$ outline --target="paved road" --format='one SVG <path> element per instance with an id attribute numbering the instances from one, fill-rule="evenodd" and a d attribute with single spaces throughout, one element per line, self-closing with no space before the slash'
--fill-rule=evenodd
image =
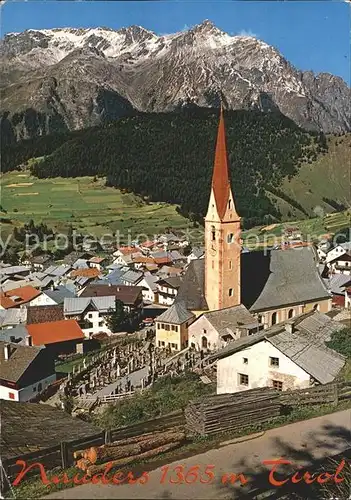
<path id="1" fill-rule="evenodd" d="M 254 488 L 261 487 L 267 490 L 270 465 L 261 465 L 264 460 L 276 460 L 281 457 L 291 460 L 294 465 L 292 470 L 296 473 L 297 465 L 305 465 L 322 458 L 343 452 L 351 447 L 351 412 L 348 410 L 304 421 L 268 431 L 262 436 L 250 441 L 227 445 L 180 461 L 186 472 L 191 466 L 200 465 L 201 477 L 206 478 L 204 472 L 207 465 L 214 465 L 215 479 L 211 484 L 202 484 L 198 481 L 193 484 L 171 484 L 167 481 L 161 485 L 162 469 L 157 469 L 149 473 L 149 479 L 146 484 L 126 485 L 96 485 L 88 484 L 54 493 L 44 498 L 69 499 L 109 498 L 118 499 L 216 499 L 254 498 L 245 495 L 245 491 L 253 494 Z M 248 484 L 243 487 L 220 484 L 223 474 L 234 472 L 238 474 L 242 472 L 248 480 Z M 180 463 L 169 464 L 170 471 Z M 175 471 L 171 477 L 176 478 Z"/>

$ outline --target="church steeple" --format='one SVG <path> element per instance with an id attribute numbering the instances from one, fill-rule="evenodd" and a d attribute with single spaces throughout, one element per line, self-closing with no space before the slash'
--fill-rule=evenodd
<path id="1" fill-rule="evenodd" d="M 228 165 L 228 158 L 226 144 L 226 135 L 222 104 L 221 103 L 220 113 L 220 117 L 217 135 L 214 166 L 212 180 L 212 189 L 214 197 L 219 218 L 222 220 L 224 218 L 230 197 L 231 193 L 229 168 Z M 233 208 L 235 212 L 234 201 L 233 201 Z"/>
<path id="2" fill-rule="evenodd" d="M 240 218 L 235 208 L 234 199 L 230 184 L 230 180 L 223 109 L 221 106 L 215 153 L 211 192 L 208 209 L 205 219 L 205 292 L 206 300 L 210 310 L 220 309 L 240 304 L 241 297 L 240 290 L 240 266 L 241 250 L 240 227 Z"/>

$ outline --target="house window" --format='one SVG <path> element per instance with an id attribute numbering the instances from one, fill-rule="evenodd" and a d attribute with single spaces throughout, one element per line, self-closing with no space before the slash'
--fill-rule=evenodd
<path id="1" fill-rule="evenodd" d="M 207 330 L 205 329 L 203 329 L 203 334 L 206 334 L 207 332 Z"/>
<path id="2" fill-rule="evenodd" d="M 238 376 L 239 374 L 239 385 L 243 385 L 248 386 L 249 382 L 249 376 L 245 374 L 240 374 L 239 372 Z"/>
<path id="3" fill-rule="evenodd" d="M 288 313 L 288 317 L 289 319 L 293 317 L 294 313 L 294 309 L 290 309 Z"/>
<path id="4" fill-rule="evenodd" d="M 243 364 L 248 364 L 248 358 L 244 357 L 243 360 Z"/>
<path id="5" fill-rule="evenodd" d="M 277 323 L 277 312 L 274 312 L 272 315 L 272 317 L 271 324 L 274 325 Z"/>
<path id="6" fill-rule="evenodd" d="M 208 341 L 207 343 L 207 339 L 204 335 L 202 338 L 202 347 L 203 349 L 207 349 Z"/>
<path id="7" fill-rule="evenodd" d="M 273 388 L 279 391 L 282 391 L 283 389 L 283 382 L 275 380 L 272 380 L 272 384 Z"/>
<path id="8" fill-rule="evenodd" d="M 162 322 L 161 327 L 163 330 L 165 327 L 165 326 Z"/>
<path id="9" fill-rule="evenodd" d="M 165 330 L 168 331 L 170 330 L 170 325 L 169 324 L 165 324 Z"/>
<path id="10" fill-rule="evenodd" d="M 234 235 L 233 233 L 229 233 L 227 236 L 227 243 L 229 244 L 233 243 L 234 239 Z"/>
<path id="11" fill-rule="evenodd" d="M 11 392 L 9 392 L 9 399 L 10 399 L 14 400 L 15 398 L 15 394 Z"/>
<path id="12" fill-rule="evenodd" d="M 279 358 L 275 357 L 270 357 L 269 359 L 270 363 L 270 366 L 275 367 L 279 367 Z"/>
<path id="13" fill-rule="evenodd" d="M 230 259 L 229 264 L 229 270 L 232 270 L 232 262 Z"/>
<path id="14" fill-rule="evenodd" d="M 216 237 L 215 232 L 215 226 L 212 226 L 211 229 L 211 240 L 214 241 L 215 241 Z"/>
<path id="15" fill-rule="evenodd" d="M 229 295 L 230 297 L 233 296 L 233 290 L 231 287 L 229 290 Z"/>

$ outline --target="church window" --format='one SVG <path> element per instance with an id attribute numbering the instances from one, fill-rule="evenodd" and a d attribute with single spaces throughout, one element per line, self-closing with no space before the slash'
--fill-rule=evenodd
<path id="1" fill-rule="evenodd" d="M 216 237 L 215 232 L 215 226 L 212 226 L 211 229 L 211 237 L 212 241 L 215 241 Z"/>
<path id="2" fill-rule="evenodd" d="M 228 204 L 228 208 L 231 209 L 231 201 L 229 198 Z"/>
<path id="3" fill-rule="evenodd" d="M 202 347 L 203 349 L 207 349 L 207 344 L 208 346 L 207 339 L 204 335 L 202 338 Z"/>
<path id="4" fill-rule="evenodd" d="M 234 235 L 233 233 L 229 233 L 227 236 L 227 243 L 229 244 L 233 243 L 234 239 Z"/>
<path id="5" fill-rule="evenodd" d="M 258 319 L 257 317 L 259 323 L 262 323 L 262 317 L 263 319 L 262 315 L 258 315 Z"/>
<path id="6" fill-rule="evenodd" d="M 232 262 L 230 259 L 229 264 L 229 270 L 232 270 Z"/>
<path id="7" fill-rule="evenodd" d="M 277 323 L 277 312 L 274 312 L 272 315 L 272 319 L 271 324 L 274 325 Z"/>
<path id="8" fill-rule="evenodd" d="M 288 317 L 289 319 L 293 317 L 294 313 L 294 309 L 290 309 L 288 313 Z"/>
<path id="9" fill-rule="evenodd" d="M 319 311 L 319 304 L 315 304 L 313 307 L 314 312 L 315 311 Z"/>
<path id="10" fill-rule="evenodd" d="M 207 330 L 205 329 L 203 329 L 203 333 L 206 334 L 207 332 Z"/>
<path id="11" fill-rule="evenodd" d="M 214 264 L 215 264 L 213 259 L 212 262 L 212 269 L 214 269 Z"/>
<path id="12" fill-rule="evenodd" d="M 243 360 L 243 364 L 248 364 L 248 358 L 244 357 Z"/>
<path id="13" fill-rule="evenodd" d="M 233 290 L 231 287 L 229 290 L 229 295 L 230 297 L 233 296 Z"/>

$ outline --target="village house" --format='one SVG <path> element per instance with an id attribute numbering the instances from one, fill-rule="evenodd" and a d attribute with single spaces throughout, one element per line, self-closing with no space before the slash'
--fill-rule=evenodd
<path id="1" fill-rule="evenodd" d="M 178 292 L 178 290 L 181 284 L 181 279 L 178 277 L 166 277 L 158 281 L 158 303 L 161 305 L 171 306 L 174 302 Z"/>
<path id="2" fill-rule="evenodd" d="M 188 326 L 195 320 L 195 315 L 188 311 L 181 303 L 174 304 L 169 308 L 156 319 L 156 346 L 160 348 L 168 348 L 173 351 L 179 351 L 188 346 Z"/>
<path id="3" fill-rule="evenodd" d="M 63 286 L 57 286 L 56 288 L 50 289 L 44 291 L 30 303 L 30 307 L 36 306 L 40 306 L 53 305 L 63 304 L 65 298 L 74 297 L 74 293 Z"/>
<path id="4" fill-rule="evenodd" d="M 19 325 L 26 323 L 27 319 L 27 313 L 28 309 L 25 307 L 21 308 L 0 309 L 0 328 L 11 329 Z"/>
<path id="5" fill-rule="evenodd" d="M 51 353 L 44 348 L 22 345 L 0 341 L 0 399 L 10 400 L 22 402 L 31 400 L 47 388 L 51 384 L 56 381 L 56 376 L 54 359 Z"/>
<path id="6" fill-rule="evenodd" d="M 94 335 L 100 333 L 112 334 L 108 326 L 106 320 L 113 310 L 115 310 L 115 299 L 112 295 L 106 297 L 91 297 L 67 298 L 64 302 L 64 315 L 66 319 L 75 319 L 81 328 L 86 338 L 90 338 Z"/>
<path id="7" fill-rule="evenodd" d="M 12 289 L 5 292 L 0 292 L 0 309 L 4 309 L 17 308 L 25 306 L 30 306 L 35 300 L 35 299 L 41 295 L 42 292 L 31 286 L 24 286 L 24 287 Z"/>
<path id="8" fill-rule="evenodd" d="M 103 270 L 103 266 L 106 261 L 106 259 L 105 257 L 101 257 L 95 256 L 87 260 L 87 262 L 90 268 L 95 268 L 101 271 Z"/>
<path id="9" fill-rule="evenodd" d="M 349 276 L 351 275 L 351 251 L 348 251 L 332 260 L 328 260 L 328 265 L 331 273 L 339 274 L 343 274 Z"/>
<path id="10" fill-rule="evenodd" d="M 331 382 L 336 378 L 345 364 L 346 358 L 325 346 L 325 341 L 330 340 L 331 333 L 346 327 L 315 310 L 274 326 L 255 335 L 244 337 L 229 344 L 210 358 L 213 363 L 217 359 L 217 394 L 232 393 L 262 387 L 272 387 L 278 390 L 298 389 Z"/>
<path id="11" fill-rule="evenodd" d="M 137 285 L 143 288 L 142 294 L 143 296 L 143 300 L 144 304 L 147 303 L 153 303 L 157 301 L 158 295 L 158 283 L 159 279 L 157 276 L 150 274 L 145 274 L 143 278 Z"/>
<path id="12" fill-rule="evenodd" d="M 111 296 L 123 303 L 125 311 L 129 314 L 131 322 L 139 322 L 142 314 L 143 300 L 142 292 L 143 288 L 139 286 L 114 285 L 102 284 L 104 285 L 92 283 L 85 288 L 80 295 L 80 297 L 106 297 Z"/>
<path id="13" fill-rule="evenodd" d="M 329 277 L 324 279 L 325 285 L 332 295 L 332 302 L 334 306 L 339 307 L 345 307 L 345 289 L 349 286 L 351 286 L 351 276 L 343 274 L 331 274 Z"/>
<path id="14" fill-rule="evenodd" d="M 247 310 L 243 304 L 240 305 L 206 313 L 198 317 L 188 328 L 188 334 L 189 346 L 198 350 L 204 350 L 213 351 L 224 347 L 227 343 L 249 335 L 258 333 L 260 325 L 255 317 Z"/>
<path id="15" fill-rule="evenodd" d="M 65 319 L 63 312 L 63 303 L 61 304 L 36 306 L 32 306 L 24 310 L 27 312 L 26 321 L 26 325 L 41 323 L 46 323 L 56 321 L 60 321 Z"/>
<path id="16" fill-rule="evenodd" d="M 40 254 L 42 255 L 32 256 L 30 255 L 22 259 L 22 263 L 27 266 L 29 266 L 36 271 L 42 271 L 49 266 L 52 259 L 53 258 L 49 255 L 45 254 Z"/>
<path id="17" fill-rule="evenodd" d="M 333 248 L 329 250 L 325 259 L 327 264 L 328 264 L 333 261 L 338 257 L 340 257 L 346 253 L 351 251 L 351 242 L 346 242 L 337 245 Z"/>
<path id="18" fill-rule="evenodd" d="M 88 251 L 72 251 L 72 252 L 65 256 L 63 260 L 63 265 L 70 267 L 75 267 L 76 262 L 80 259 L 87 260 L 93 257 L 93 253 L 92 253 Z"/>
<path id="19" fill-rule="evenodd" d="M 143 277 L 143 273 L 139 271 L 136 271 L 130 270 L 123 274 L 121 278 L 122 282 L 123 285 L 132 286 L 140 285 L 139 284 Z"/>
<path id="20" fill-rule="evenodd" d="M 205 248 L 203 247 L 193 247 L 191 252 L 187 257 L 187 261 L 188 265 L 192 260 L 200 259 L 204 258 L 205 254 Z"/>
<path id="21" fill-rule="evenodd" d="M 55 355 L 82 352 L 84 336 L 83 331 L 75 320 L 69 319 L 67 320 L 51 321 L 43 323 L 37 323 L 27 324 L 26 328 L 28 335 L 30 345 L 39 346 L 43 345 Z"/>

